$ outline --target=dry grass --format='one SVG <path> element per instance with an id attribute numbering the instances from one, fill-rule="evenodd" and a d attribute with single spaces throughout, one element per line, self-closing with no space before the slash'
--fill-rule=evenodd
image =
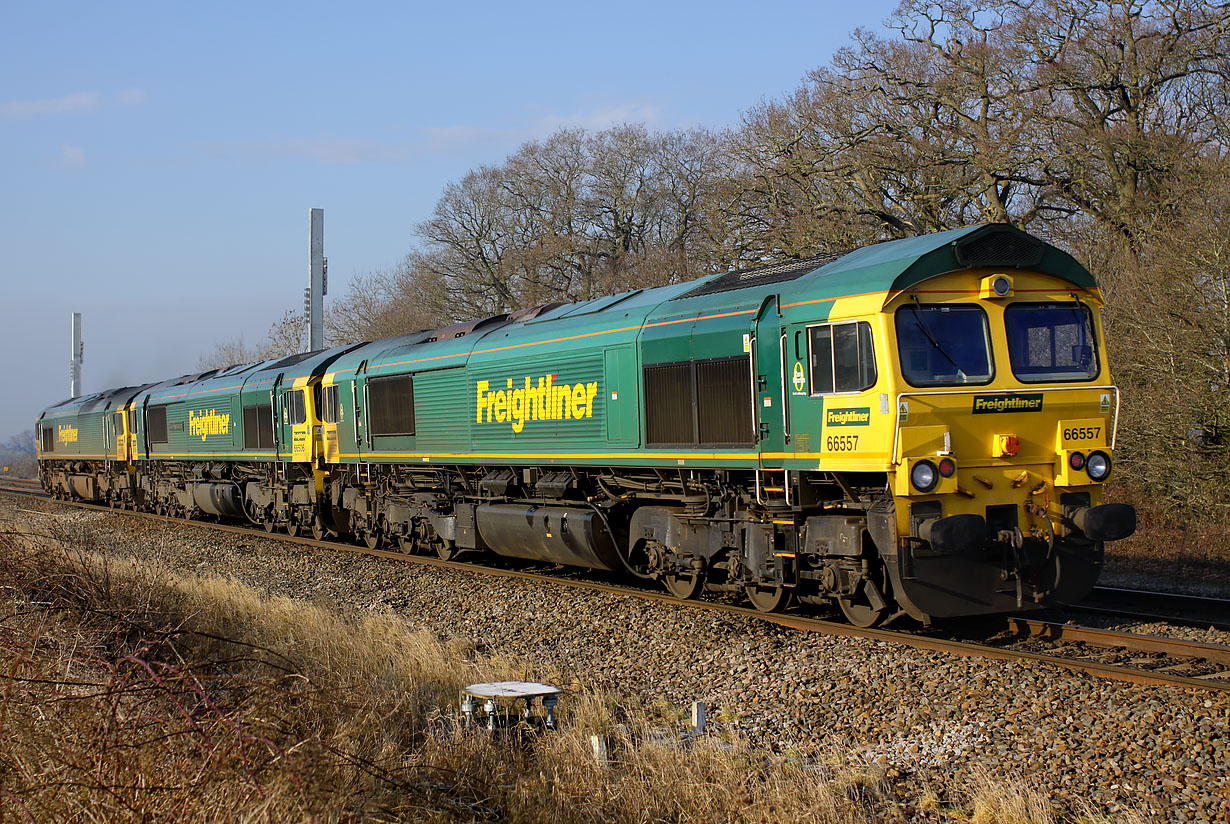
<path id="1" fill-rule="evenodd" d="M 0 808 L 4 820 L 63 821 L 646 821 L 865 821 L 866 798 L 843 792 L 841 775 L 750 754 L 740 745 L 704 738 L 685 746 L 673 733 L 657 741 L 648 723 L 601 695 L 579 692 L 561 702 L 561 733 L 493 737 L 455 724 L 456 692 L 466 683 L 503 678 L 552 677 L 409 628 L 393 615 L 348 619 L 326 607 L 263 595 L 233 581 L 177 577 L 147 566 L 107 558 L 70 541 L 0 535 L 0 593 Z M 610 735 L 612 760 L 602 767 L 593 760 L 589 735 Z"/>
<path id="2" fill-rule="evenodd" d="M 102 557 L 83 534 L 43 537 L 6 533 L 0 541 L 0 821 L 139 822 L 373 821 L 642 822 L 865 822 L 885 816 L 892 790 L 882 771 L 835 754 L 823 764 L 755 753 L 743 744 L 704 736 L 688 742 L 636 704 L 577 689 L 560 704 L 561 731 L 494 736 L 458 725 L 454 710 L 458 688 L 469 682 L 513 677 L 552 679 L 553 675 L 412 630 L 394 615 L 347 618 L 324 606 L 267 596 L 232 581 L 174 576 L 163 570 Z M 1018 804 L 1014 791 L 989 784 L 967 807 L 977 821 L 1048 824 L 1053 813 L 1039 796 Z M 607 736 L 611 760 L 601 765 L 593 759 L 590 737 Z"/>

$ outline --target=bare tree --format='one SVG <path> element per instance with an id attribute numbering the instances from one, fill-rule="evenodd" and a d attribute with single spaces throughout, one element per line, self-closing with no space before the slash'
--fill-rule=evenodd
<path id="1" fill-rule="evenodd" d="M 263 359 L 263 348 L 248 345 L 242 335 L 237 337 L 222 341 L 215 345 L 214 349 L 200 357 L 198 361 L 198 369 L 203 371 L 213 369 L 221 369 L 234 365 L 256 361 Z"/>
<path id="2" fill-rule="evenodd" d="M 32 478 L 37 474 L 36 443 L 34 431 L 30 429 L 21 432 L 11 437 L 4 445 L 0 446 L 0 474 L 5 474 L 10 476 Z"/>
<path id="3" fill-rule="evenodd" d="M 32 455 L 36 453 L 36 443 L 35 434 L 33 429 L 27 429 L 11 437 L 4 445 L 4 449 L 15 454 L 25 454 Z"/>
<path id="4" fill-rule="evenodd" d="M 1010 33 L 1029 49 L 1029 59 L 1038 84 L 1048 95 L 1048 107 L 1033 123 L 1040 134 L 1045 161 L 1041 179 L 1058 190 L 1076 208 L 1111 228 L 1135 247 L 1138 230 L 1182 205 L 1197 183 L 1200 149 L 1224 144 L 1225 132 L 1217 133 L 1218 120 L 1206 116 L 1225 96 L 1227 35 L 1230 30 L 1230 5 L 1197 0 L 1021 0 L 1008 5 Z"/>

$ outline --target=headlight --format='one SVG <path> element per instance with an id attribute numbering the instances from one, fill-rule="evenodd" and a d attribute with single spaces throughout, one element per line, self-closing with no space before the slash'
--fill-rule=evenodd
<path id="1" fill-rule="evenodd" d="M 1072 452 L 1069 458 L 1069 465 L 1074 470 L 1081 470 L 1085 465 L 1086 459 L 1084 454 L 1080 452 Z"/>
<path id="2" fill-rule="evenodd" d="M 1103 481 L 1109 476 L 1111 469 L 1111 460 L 1107 454 L 1097 451 L 1090 454 L 1086 461 L 1086 470 L 1090 478 L 1095 481 Z"/>
<path id="3" fill-rule="evenodd" d="M 935 464 L 928 460 L 923 460 L 916 463 L 911 470 L 910 476 L 911 482 L 916 489 L 921 492 L 928 492 L 934 488 L 938 482 L 939 474 Z"/>

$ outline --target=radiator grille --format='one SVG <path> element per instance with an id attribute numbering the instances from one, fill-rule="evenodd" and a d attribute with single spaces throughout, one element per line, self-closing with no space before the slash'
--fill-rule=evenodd
<path id="1" fill-rule="evenodd" d="M 647 445 L 687 445 L 740 446 L 754 443 L 751 406 L 750 363 L 746 356 L 702 361 L 647 366 L 644 370 Z"/>
<path id="2" fill-rule="evenodd" d="M 957 260 L 962 266 L 1031 266 L 1040 263 L 1046 246 L 1036 239 L 1005 224 L 1001 226 L 991 227 L 984 231 L 956 244 L 955 249 Z"/>
<path id="3" fill-rule="evenodd" d="M 412 376 L 407 375 L 392 376 L 368 379 L 368 396 L 370 416 L 370 434 L 374 436 L 389 435 L 413 435 L 415 431 L 415 417 Z"/>
<path id="4" fill-rule="evenodd" d="M 699 443 L 705 445 L 752 445 L 753 433 L 750 390 L 750 365 L 748 357 L 737 357 L 696 363 L 698 406 Z"/>
<path id="5" fill-rule="evenodd" d="M 244 406 L 243 411 L 244 435 L 244 449 L 274 449 L 274 438 L 272 416 L 272 408 L 270 404 Z"/>
<path id="6" fill-rule="evenodd" d="M 164 443 L 168 442 L 167 411 L 165 405 L 160 405 L 147 408 L 147 435 L 149 443 Z"/>
<path id="7" fill-rule="evenodd" d="M 708 281 L 693 289 L 679 295 L 671 300 L 675 300 L 794 280 L 846 255 L 851 250 L 841 250 L 799 260 L 793 260 L 731 272 Z"/>
<path id="8" fill-rule="evenodd" d="M 648 445 L 689 444 L 695 443 L 692 371 L 690 363 L 645 366 L 644 375 L 646 414 L 646 441 Z"/>

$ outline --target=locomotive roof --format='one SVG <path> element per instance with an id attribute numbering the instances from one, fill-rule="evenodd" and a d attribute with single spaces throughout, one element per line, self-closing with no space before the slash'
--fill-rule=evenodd
<path id="1" fill-rule="evenodd" d="M 985 224 L 977 226 L 883 242 L 850 250 L 714 276 L 671 300 L 691 299 L 728 291 L 773 285 L 777 288 L 758 291 L 816 292 L 812 297 L 840 297 L 866 293 L 902 291 L 928 278 L 959 269 L 985 267 L 1009 269 L 1022 268 L 1056 276 L 1082 287 L 1094 287 L 1096 283 L 1092 274 L 1067 253 L 1032 235 L 1006 224 Z"/>
<path id="2" fill-rule="evenodd" d="M 946 272 L 975 267 L 1020 268 L 1054 275 L 1081 287 L 1096 286 L 1093 276 L 1067 253 L 1007 224 L 987 224 L 880 243 L 854 249 L 715 275 L 683 283 L 629 291 L 574 303 L 544 306 L 365 344 L 337 359 L 330 368 L 342 375 L 365 368 L 369 374 L 389 374 L 388 370 L 419 370 L 456 365 L 470 355 L 517 348 L 531 341 L 548 341 L 567 347 L 569 341 L 585 338 L 603 326 L 607 345 L 634 338 L 642 328 L 676 322 L 701 315 L 745 314 L 773 294 L 801 303 L 878 292 L 891 294 Z"/>
<path id="3" fill-rule="evenodd" d="M 939 274 L 966 268 L 1026 269 L 1056 276 L 1084 288 L 1097 286 L 1092 274 L 1067 253 L 1034 236 L 1006 224 L 986 224 L 879 243 L 855 249 L 713 275 L 689 282 L 622 292 L 575 303 L 552 304 L 382 340 L 234 366 L 138 387 L 129 387 L 62 402 L 47 409 L 50 414 L 66 412 L 128 390 L 148 396 L 151 401 L 230 389 L 271 385 L 280 372 L 285 380 L 326 371 L 353 372 L 366 363 L 368 371 L 414 363 L 415 369 L 454 365 L 473 352 L 519 347 L 525 339 L 551 338 L 562 342 L 587 336 L 596 324 L 617 326 L 609 342 L 634 338 L 641 328 L 704 313 L 722 312 L 754 306 L 776 293 L 802 303 L 862 294 L 898 292 Z"/>
<path id="4" fill-rule="evenodd" d="M 40 416 L 40 420 L 45 416 L 57 417 L 102 409 L 106 409 L 108 405 L 115 406 L 121 406 L 137 394 L 155 384 L 147 384 L 139 386 L 128 386 L 109 389 L 64 400 L 49 407 Z"/>

